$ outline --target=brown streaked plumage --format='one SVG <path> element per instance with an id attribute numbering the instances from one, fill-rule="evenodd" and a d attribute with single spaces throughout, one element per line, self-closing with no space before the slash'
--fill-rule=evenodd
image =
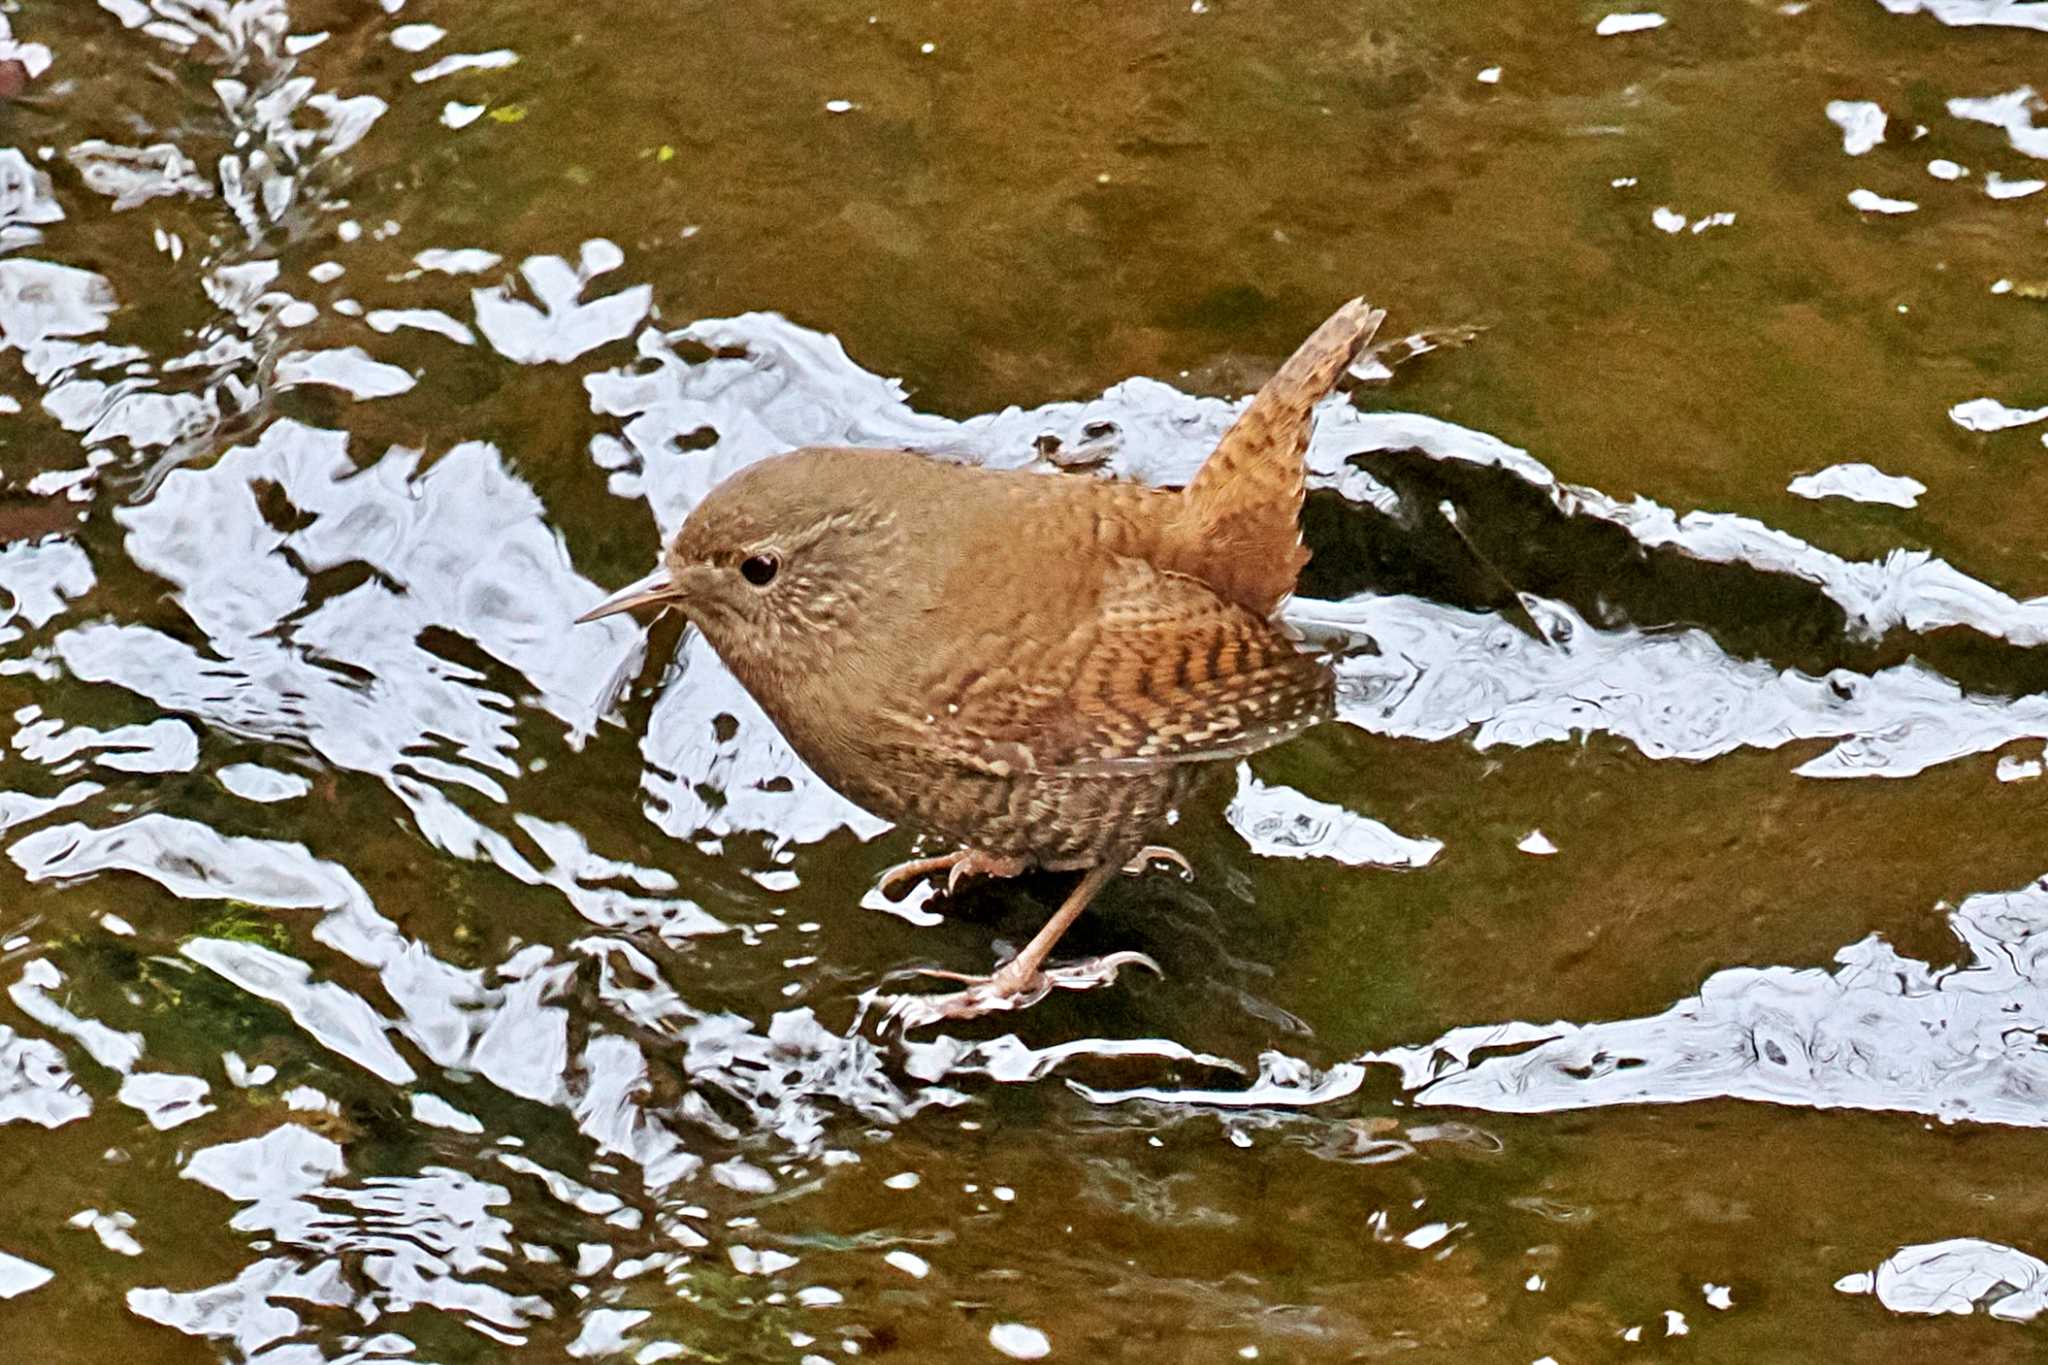
<path id="1" fill-rule="evenodd" d="M 1110 873 L 1141 853 L 1195 786 L 1222 762 L 1278 744 L 1331 714 L 1333 681 L 1326 664 L 1301 650 L 1276 617 L 1308 557 L 1299 528 L 1312 414 L 1384 317 L 1356 299 L 1328 318 L 1259 392 L 1184 490 L 951 464 L 909 451 L 807 448 L 758 462 L 719 484 L 688 517 L 654 574 L 595 607 L 584 620 L 651 603 L 673 605 L 688 615 L 813 771 L 870 811 L 961 844 L 959 853 L 893 868 L 884 884 L 939 871 L 1012 875 L 1031 866 L 1088 873 L 1042 932 L 1003 969 L 954 996 L 913 1003 L 912 1018 L 960 1017 L 1032 1002 L 1053 985 L 1091 984 L 1131 955 L 1044 973 L 1045 954 Z"/>

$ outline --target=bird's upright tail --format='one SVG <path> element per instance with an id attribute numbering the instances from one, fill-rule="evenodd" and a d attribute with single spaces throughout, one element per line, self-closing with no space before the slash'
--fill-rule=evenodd
<path id="1" fill-rule="evenodd" d="M 1271 615 L 1291 592 L 1309 556 L 1300 536 L 1300 515 L 1305 492 L 1305 454 L 1311 431 L 1313 410 L 1374 335 L 1386 314 L 1355 298 L 1335 311 L 1292 355 L 1254 397 L 1184 490 L 1181 523 L 1189 556 L 1202 564 L 1202 577 L 1227 596 L 1264 615 Z"/>

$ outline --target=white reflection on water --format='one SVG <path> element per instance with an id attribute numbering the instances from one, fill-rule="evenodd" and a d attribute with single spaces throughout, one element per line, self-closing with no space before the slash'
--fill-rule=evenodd
<path id="1" fill-rule="evenodd" d="M 498 1290 L 476 1278 L 480 1272 L 503 1272 L 513 1256 L 512 1224 L 491 1211 L 510 1202 L 507 1188 L 432 1165 L 415 1176 L 346 1179 L 347 1161 L 340 1145 L 297 1124 L 285 1123 L 256 1138 L 206 1147 L 192 1153 L 181 1174 L 242 1205 L 229 1224 L 310 1258 L 310 1268 L 297 1257 L 269 1257 L 252 1264 L 230 1283 L 187 1292 L 142 1287 L 128 1291 L 128 1305 L 137 1315 L 193 1334 L 230 1341 L 249 1354 L 301 1331 L 300 1315 L 280 1300 L 349 1308 L 362 1325 L 422 1304 L 450 1311 L 475 1331 L 509 1345 L 524 1341 L 520 1329 L 553 1315 L 544 1299 Z"/>
<path id="2" fill-rule="evenodd" d="M 38 958 L 25 963 L 19 979 L 8 988 L 8 997 L 24 1016 L 53 1032 L 73 1039 L 95 1063 L 113 1072 L 125 1074 L 134 1067 L 145 1051 L 145 1040 L 139 1032 L 114 1029 L 96 1019 L 83 1017 L 68 1008 L 59 995 L 65 984 L 64 974 L 46 959 Z"/>
<path id="3" fill-rule="evenodd" d="M 0 1300 L 12 1299 L 47 1284 L 54 1277 L 54 1272 L 24 1258 L 0 1250 Z"/>
<path id="4" fill-rule="evenodd" d="M 594 278 L 618 269 L 624 262 L 623 254 L 614 243 L 598 239 L 584 243 L 575 267 L 558 257 L 536 256 L 523 261 L 519 271 L 539 306 L 512 297 L 509 286 L 474 290 L 472 297 L 478 331 L 507 359 L 523 363 L 567 363 L 603 345 L 632 336 L 652 304 L 652 287 L 642 284 L 586 302 L 578 299 Z"/>
<path id="5" fill-rule="evenodd" d="M 60 1049 L 40 1038 L 22 1036 L 6 1025 L 0 1023 L 0 1126 L 22 1120 L 52 1129 L 92 1113 L 91 1100 L 77 1087 Z"/>
<path id="6" fill-rule="evenodd" d="M 1880 105 L 1870 101 L 1833 100 L 1826 105 L 1826 116 L 1843 131 L 1843 151 L 1852 156 L 1863 155 L 1884 141 L 1887 117 Z"/>
<path id="7" fill-rule="evenodd" d="M 215 1111 L 215 1106 L 204 1102 L 211 1088 L 202 1078 L 163 1072 L 135 1072 L 124 1077 L 117 1097 L 120 1102 L 143 1113 L 152 1127 L 161 1131 L 176 1127 Z"/>
<path id="8" fill-rule="evenodd" d="M 1872 1294 L 1892 1312 L 1917 1315 L 1969 1314 L 1982 1309 L 1994 1318 L 2018 1322 L 2031 1321 L 2048 1308 L 2048 1263 L 2017 1249 L 1975 1238 L 1958 1238 L 1900 1248 L 1873 1272 L 1848 1275 L 1837 1281 L 1835 1288 L 1848 1294 Z"/>
<path id="9" fill-rule="evenodd" d="M 103 731 L 85 725 L 66 728 L 54 717 L 22 724 L 10 743 L 27 760 L 49 766 L 60 776 L 80 770 L 84 761 L 77 755 L 89 755 L 94 764 L 127 772 L 181 772 L 191 770 L 198 762 L 198 738 L 189 726 L 170 718 Z"/>
<path id="10" fill-rule="evenodd" d="M 1952 97 L 1947 103 L 1949 113 L 1958 118 L 1990 125 L 2005 130 L 2014 150 L 2030 157 L 2048 159 L 2048 127 L 2035 127 L 2032 117 L 2045 106 L 2030 86 L 2023 86 L 1999 95 L 1981 98 Z M 2037 5 L 2024 7 L 2040 18 L 2044 29 L 2048 29 L 2048 16 Z M 2022 7 L 2015 5 L 2010 7 L 2016 11 Z"/>
<path id="11" fill-rule="evenodd" d="M 1358 1063 L 1393 1065 L 1416 1103 L 1518 1113 L 1734 1098 L 1807 1107 L 1907 1111 L 1943 1120 L 2048 1127 L 2048 926 L 2048 877 L 2015 892 L 1969 896 L 1949 918 L 1970 959 L 1959 967 L 1937 966 L 1904 956 L 1875 934 L 1838 951 L 1836 969 L 1732 968 L 1710 975 L 1697 995 L 1651 1017 L 1584 1024 L 1516 1022 L 1455 1028 L 1431 1042 L 1364 1054 Z M 1321 1071 L 1271 1053 L 1249 1093 L 1142 1088 L 1089 1094 L 1102 1101 L 1148 1100 L 1195 1104 L 1305 1105 L 1351 1094 L 1365 1078 L 1362 1065 Z"/>
<path id="12" fill-rule="evenodd" d="M 1730 1097 L 1804 1106 L 1902 1110 L 1939 1118 L 2048 1127 L 2048 1051 L 2040 1044 L 2048 1013 L 2048 878 L 2016 892 L 1969 896 L 1949 918 L 1970 959 L 1958 968 L 1907 959 L 1876 935 L 1839 950 L 1836 969 L 1729 968 L 1708 977 L 1697 996 L 1653 1017 L 1578 1025 L 1517 1023 L 1456 1029 L 1430 1043 L 1368 1055 L 1365 1060 L 1395 1064 L 1418 1101 L 1514 1113 Z"/>
<path id="13" fill-rule="evenodd" d="M 1865 461 L 1833 465 L 1811 474 L 1795 477 L 1787 486 L 1787 491 L 1811 499 L 1835 498 L 1907 508 L 1916 507 L 1919 496 L 1926 492 L 1926 485 L 1911 477 L 1888 475 Z"/>
<path id="14" fill-rule="evenodd" d="M 310 781 L 303 776 L 287 773 L 258 764 L 230 764 L 214 773 L 226 788 L 246 800 L 265 804 L 291 800 L 304 795 L 311 789 Z"/>
<path id="15" fill-rule="evenodd" d="M 1926 13 L 1945 24 L 1962 27 L 1981 26 L 2001 26 L 2048 31 L 2048 12 L 2035 0 L 1877 0 L 1889 11 L 1896 14 Z"/>
<path id="16" fill-rule="evenodd" d="M 1334 804 L 1318 801 L 1290 788 L 1265 784 L 1252 775 L 1248 764 L 1240 763 L 1237 772 L 1239 788 L 1225 816 L 1254 852 L 1274 858 L 1327 858 L 1350 866 L 1427 867 L 1444 847 L 1440 840 L 1404 837 L 1380 822 L 1354 814 Z"/>
<path id="17" fill-rule="evenodd" d="M 0 548 L 0 594 L 4 594 L 4 615 L 0 615 L 0 647 L 23 639 L 17 620 L 30 627 L 41 627 L 62 612 L 67 600 L 81 597 L 92 588 L 95 578 L 89 559 L 76 544 L 68 540 L 46 540 L 38 542 L 17 542 Z"/>

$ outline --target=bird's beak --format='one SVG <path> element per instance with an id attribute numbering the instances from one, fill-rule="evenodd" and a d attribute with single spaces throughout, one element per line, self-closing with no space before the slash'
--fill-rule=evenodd
<path id="1" fill-rule="evenodd" d="M 658 567 L 655 571 L 619 590 L 575 619 L 577 625 L 648 605 L 665 604 L 675 601 L 681 595 L 665 567 Z"/>

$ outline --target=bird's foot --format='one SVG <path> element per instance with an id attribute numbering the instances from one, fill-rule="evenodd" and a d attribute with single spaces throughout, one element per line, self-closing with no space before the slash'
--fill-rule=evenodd
<path id="1" fill-rule="evenodd" d="M 1163 976 L 1158 963 L 1142 952 L 1124 951 L 1027 972 L 1013 970 L 1017 962 L 984 977 L 936 969 L 920 969 L 920 974 L 963 983 L 965 989 L 941 995 L 899 995 L 878 997 L 886 1006 L 885 1020 L 896 1020 L 905 1031 L 947 1020 L 968 1020 L 995 1013 L 1026 1008 L 1044 999 L 1053 989 L 1084 990 L 1112 984 L 1122 967 L 1136 964 Z"/>
<path id="2" fill-rule="evenodd" d="M 1015 877 L 1027 869 L 1023 859 L 992 854 L 968 847 L 946 855 L 905 861 L 886 869 L 877 881 L 877 889 L 891 900 L 900 899 L 899 888 L 905 893 L 919 881 L 940 871 L 946 872 L 946 894 L 953 895 L 966 878 L 978 875 L 997 877 Z"/>
<path id="3" fill-rule="evenodd" d="M 1154 862 L 1170 863 L 1178 868 L 1184 879 L 1193 880 L 1195 873 L 1188 859 L 1178 851 L 1170 847 L 1159 845 L 1147 845 L 1121 868 L 1126 875 L 1139 875 L 1149 870 Z"/>

